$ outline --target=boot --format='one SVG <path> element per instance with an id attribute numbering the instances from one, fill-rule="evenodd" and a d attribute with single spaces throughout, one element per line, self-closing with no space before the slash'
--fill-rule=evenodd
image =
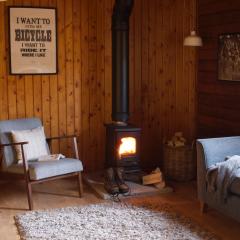
<path id="1" fill-rule="evenodd" d="M 123 168 L 115 168 L 114 170 L 117 184 L 119 188 L 120 193 L 127 193 L 129 192 L 129 188 L 127 184 L 125 183 L 123 178 L 124 170 Z"/>
<path id="2" fill-rule="evenodd" d="M 119 193 L 119 188 L 116 182 L 114 173 L 113 168 L 109 168 L 107 169 L 106 169 L 105 173 L 105 177 L 104 186 L 105 190 L 110 194 L 114 195 Z"/>

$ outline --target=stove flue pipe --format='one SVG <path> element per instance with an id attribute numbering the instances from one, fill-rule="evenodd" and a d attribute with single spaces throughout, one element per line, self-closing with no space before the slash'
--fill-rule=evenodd
<path id="1" fill-rule="evenodd" d="M 116 0 L 113 11 L 112 20 L 112 120 L 117 123 L 122 124 L 127 124 L 128 119 L 129 115 L 129 18 L 131 14 L 133 6 L 134 0 Z"/>

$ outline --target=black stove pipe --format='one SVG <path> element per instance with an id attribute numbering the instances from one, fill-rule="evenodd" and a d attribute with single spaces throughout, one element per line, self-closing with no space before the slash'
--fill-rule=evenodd
<path id="1" fill-rule="evenodd" d="M 127 123 L 129 115 L 129 19 L 133 6 L 133 0 L 116 0 L 113 11 L 112 20 L 112 121 L 119 123 Z"/>

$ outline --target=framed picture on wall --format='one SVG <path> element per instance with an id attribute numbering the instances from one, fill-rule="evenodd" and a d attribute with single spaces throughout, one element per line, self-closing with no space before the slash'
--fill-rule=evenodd
<path id="1" fill-rule="evenodd" d="M 218 79 L 220 80 L 233 81 L 240 81 L 240 33 L 230 33 L 228 34 L 223 34 L 219 35 L 218 57 Z"/>
<path id="2" fill-rule="evenodd" d="M 44 8 L 22 7 L 13 7 L 9 7 L 9 28 L 10 70 L 10 74 L 57 74 L 57 39 L 56 16 L 56 8 Z"/>

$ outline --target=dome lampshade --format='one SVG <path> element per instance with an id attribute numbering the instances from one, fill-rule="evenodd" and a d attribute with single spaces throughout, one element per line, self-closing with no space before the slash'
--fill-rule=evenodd
<path id="1" fill-rule="evenodd" d="M 199 37 L 196 33 L 196 31 L 191 31 L 191 34 L 184 39 L 184 46 L 197 46 L 195 47 L 201 46 L 203 45 L 201 37 Z"/>

